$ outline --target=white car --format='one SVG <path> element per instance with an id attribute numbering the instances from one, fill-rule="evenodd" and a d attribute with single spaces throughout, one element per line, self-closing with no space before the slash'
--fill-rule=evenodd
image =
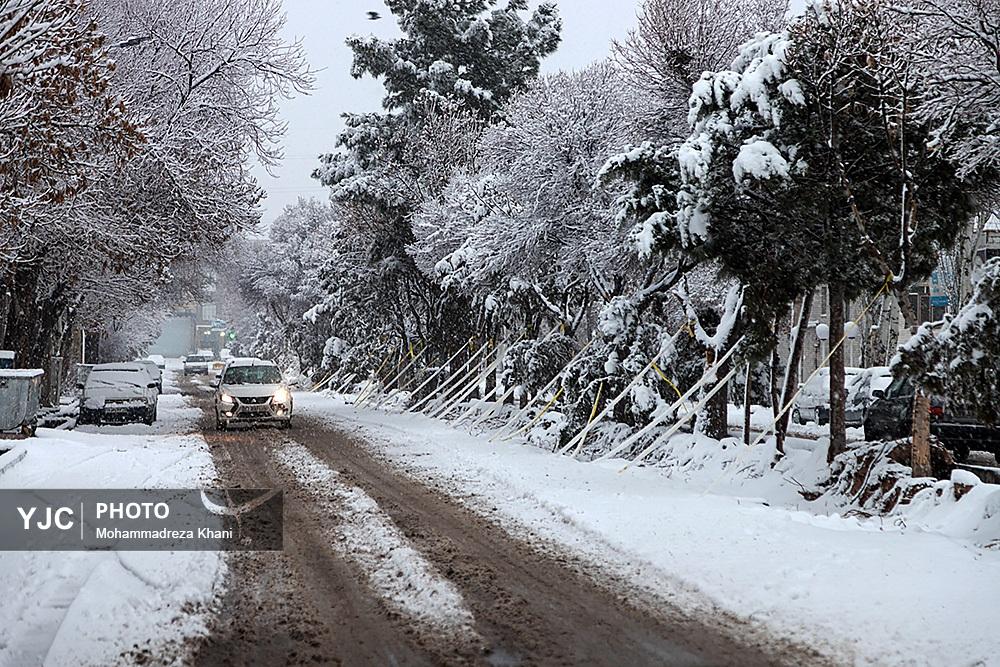
<path id="1" fill-rule="evenodd" d="M 209 365 L 213 359 L 212 354 L 202 354 L 201 352 L 184 357 L 183 363 L 183 374 L 184 376 L 208 373 Z"/>
<path id="2" fill-rule="evenodd" d="M 794 421 L 800 424 L 811 422 L 822 425 L 829 421 L 830 370 L 827 366 L 820 369 L 803 385 L 795 402 L 792 415 Z M 848 366 L 845 370 L 845 386 L 850 385 L 853 379 L 863 371 L 863 369 Z"/>
<path id="3" fill-rule="evenodd" d="M 876 392 L 880 391 L 884 393 L 893 381 L 893 377 L 891 369 L 885 366 L 866 368 L 847 383 L 846 420 L 848 426 L 858 427 L 863 425 L 867 409 L 877 397 Z"/>
<path id="4" fill-rule="evenodd" d="M 155 354 L 151 354 L 146 357 L 146 359 L 155 363 L 160 370 L 165 370 L 166 366 L 165 358 L 161 355 Z"/>
<path id="5" fill-rule="evenodd" d="M 117 363 L 113 364 L 99 364 L 92 367 L 84 382 L 78 385 L 81 390 L 79 424 L 124 423 L 140 421 L 150 426 L 156 420 L 158 392 L 156 383 L 145 366 L 137 363 Z"/>
<path id="6" fill-rule="evenodd" d="M 230 425 L 237 424 L 273 423 L 286 428 L 290 427 L 293 413 L 293 401 L 290 385 L 284 382 L 280 370 L 273 362 L 250 358 L 232 359 L 227 363 L 219 380 L 212 383 L 217 386 L 215 394 L 216 426 L 220 430 L 226 430 Z"/>

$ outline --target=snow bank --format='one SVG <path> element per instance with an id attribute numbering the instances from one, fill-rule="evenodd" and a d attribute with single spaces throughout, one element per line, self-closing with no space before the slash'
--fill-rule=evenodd
<path id="1" fill-rule="evenodd" d="M 969 540 L 970 529 L 958 529 L 958 536 L 946 529 L 958 515 L 990 532 L 994 526 L 976 518 L 995 509 L 995 492 L 978 485 L 957 502 L 947 494 L 916 498 L 909 514 L 886 518 L 841 515 L 831 499 L 806 500 L 798 490 L 815 487 L 825 466 L 825 447 L 794 449 L 772 470 L 767 450 L 748 452 L 741 444 L 679 437 L 670 445 L 688 456 L 661 457 L 666 467 L 626 467 L 623 461 L 584 463 L 548 453 L 520 442 L 492 443 L 419 416 L 359 411 L 328 397 L 304 396 L 296 400 L 301 413 L 323 418 L 340 427 L 365 432 L 379 453 L 422 480 L 431 481 L 474 510 L 537 542 L 552 541 L 643 589 L 716 619 L 724 611 L 744 619 L 747 634 L 766 633 L 811 645 L 837 662 L 861 664 L 990 664 L 995 662 L 996 599 L 1000 599 L 1000 551 L 975 546 L 984 539 Z"/>

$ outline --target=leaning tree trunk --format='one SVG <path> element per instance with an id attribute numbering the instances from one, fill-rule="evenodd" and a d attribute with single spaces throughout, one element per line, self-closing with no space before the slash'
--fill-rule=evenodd
<path id="1" fill-rule="evenodd" d="M 778 452 L 783 453 L 785 440 L 787 436 L 788 427 L 790 416 L 790 409 L 785 409 L 795 393 L 798 381 L 797 372 L 804 348 L 804 333 L 811 314 L 814 293 L 811 289 L 803 298 L 802 308 L 795 326 L 794 334 L 785 371 L 783 387 L 778 401 L 773 410 L 776 412 L 784 410 L 776 422 L 775 427 L 776 447 Z"/>
<path id="2" fill-rule="evenodd" d="M 845 358 L 843 341 L 844 333 L 844 290 L 842 284 L 832 283 L 829 287 L 830 327 L 830 345 L 834 346 L 831 351 L 829 369 L 830 367 L 830 443 L 827 456 L 828 462 L 832 462 L 836 456 L 846 451 L 845 378 Z"/>

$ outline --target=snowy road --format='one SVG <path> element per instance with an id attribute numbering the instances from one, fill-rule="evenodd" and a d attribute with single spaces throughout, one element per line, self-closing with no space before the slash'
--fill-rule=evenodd
<path id="1" fill-rule="evenodd" d="M 229 589 L 216 630 L 198 650 L 197 662 L 203 665 L 301 663 L 340 664 L 772 664 L 777 660 L 802 663 L 802 656 L 743 645 L 667 607 L 654 614 L 632 605 L 627 597 L 596 585 L 571 558 L 539 552 L 453 501 L 374 458 L 363 443 L 317 420 L 301 419 L 292 432 L 267 429 L 221 433 L 212 430 L 207 395 L 193 391 L 206 409 L 202 430 L 226 485 L 285 488 L 285 550 L 281 553 L 234 554 L 230 561 Z"/>
<path id="2" fill-rule="evenodd" d="M 168 384 L 157 425 L 48 431 L 26 444 L 27 456 L 0 476 L 0 488 L 263 486 L 285 489 L 284 551 L 255 553 L 0 553 L 0 665 L 243 664 L 631 664 L 753 665 L 760 664 L 996 664 L 991 636 L 1000 566 L 995 549 L 981 548 L 1000 525 L 973 521 L 976 506 L 989 514 L 1000 496 L 989 484 L 975 490 L 977 501 L 926 508 L 907 517 L 912 529 L 825 513 L 834 508 L 806 507 L 793 491 L 765 478 L 730 487 L 714 474 L 671 480 L 655 469 L 621 470 L 621 461 L 587 465 L 523 444 L 493 444 L 434 420 L 355 409 L 336 398 L 298 393 L 296 428 L 216 432 L 207 385 L 200 379 Z M 816 452 L 803 448 L 778 472 L 802 478 Z M 940 530 L 942 512 L 969 523 L 968 534 Z M 907 586 L 914 571 L 923 579 L 919 590 Z M 917 622 L 899 612 L 921 608 Z"/>

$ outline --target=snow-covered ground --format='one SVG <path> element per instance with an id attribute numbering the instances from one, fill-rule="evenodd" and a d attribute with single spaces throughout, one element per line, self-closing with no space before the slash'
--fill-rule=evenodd
<path id="1" fill-rule="evenodd" d="M 841 662 L 859 664 L 1000 665 L 996 638 L 1000 592 L 1000 549 L 979 546 L 1000 543 L 1000 486 L 981 485 L 960 502 L 952 500 L 950 481 L 939 484 L 943 495 L 916 504 L 910 511 L 890 519 L 841 516 L 830 501 L 807 502 L 797 492 L 797 484 L 810 485 L 825 465 L 823 447 L 795 448 L 772 475 L 734 478 L 709 465 L 680 465 L 669 475 L 660 468 L 627 467 L 622 460 L 582 463 L 515 441 L 488 443 L 488 435 L 472 435 L 422 416 L 358 410 L 333 397 L 298 393 L 297 411 L 368 435 L 383 456 L 518 533 L 555 542 L 640 587 L 706 613 L 725 611 L 746 620 L 751 629 L 806 643 Z M 691 460 L 710 461 L 720 445 L 713 441 L 693 444 Z"/>
<path id="2" fill-rule="evenodd" d="M 149 649 L 161 661 L 171 662 L 184 639 L 204 632 L 210 607 L 222 584 L 225 565 L 220 552 L 0 552 L 0 666 L 135 664 L 143 659 L 137 654 Z M 186 405 L 168 372 L 165 376 L 165 393 L 160 397 L 158 422 L 151 427 L 141 425 L 89 427 L 74 431 L 39 429 L 38 438 L 23 441 L 25 457 L 0 475 L 0 488 L 198 488 L 211 485 L 216 473 L 204 439 L 192 434 L 199 411 Z"/>

